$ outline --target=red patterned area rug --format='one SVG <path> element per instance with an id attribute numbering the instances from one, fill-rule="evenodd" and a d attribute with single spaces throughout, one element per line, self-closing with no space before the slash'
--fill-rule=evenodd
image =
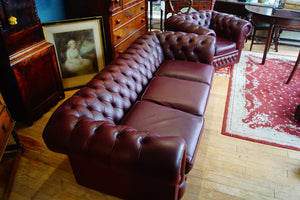
<path id="1" fill-rule="evenodd" d="M 289 84 L 285 84 L 292 70 L 297 57 L 283 56 L 268 53 L 265 65 L 261 65 L 262 53 L 243 51 L 240 62 L 233 67 L 231 75 L 223 125 L 222 134 L 262 143 L 291 149 L 296 150 L 300 150 L 300 125 L 293 120 L 294 115 L 297 105 L 300 104 L 300 68 L 296 72 L 293 78 Z"/>

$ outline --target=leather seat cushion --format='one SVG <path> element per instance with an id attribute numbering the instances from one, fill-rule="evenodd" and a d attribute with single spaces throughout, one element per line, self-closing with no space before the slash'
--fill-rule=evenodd
<path id="1" fill-rule="evenodd" d="M 187 148 L 186 167 L 186 174 L 190 171 L 193 165 L 197 150 L 199 141 L 204 123 L 203 117 L 199 116 L 192 115 L 184 112 L 157 104 L 152 102 L 146 101 L 141 101 L 136 103 L 126 116 L 124 118 L 121 124 L 130 126 L 140 131 L 145 131 L 145 130 L 157 133 L 161 136 L 177 136 L 181 137 L 185 140 Z"/>
<path id="2" fill-rule="evenodd" d="M 161 77 L 155 77 L 151 82 L 147 88 L 141 99 L 143 100 L 147 100 L 155 102 L 159 104 L 187 112 L 191 114 L 200 115 L 200 116 L 204 115 L 205 110 L 208 99 L 210 88 L 211 87 L 207 84 L 199 82 L 185 80 L 169 77 L 165 77 L 159 76 Z"/>
<path id="3" fill-rule="evenodd" d="M 227 53 L 228 53 L 237 49 L 236 43 L 227 39 L 225 39 L 221 37 L 217 37 L 216 42 L 216 49 L 215 56 L 221 55 Z"/>
<path id="4" fill-rule="evenodd" d="M 157 76 L 166 76 L 173 77 L 181 79 L 196 81 L 206 83 L 210 85 L 211 85 L 213 77 L 214 71 L 214 66 L 212 65 L 180 60 L 165 60 L 162 64 L 159 69 L 156 73 Z"/>

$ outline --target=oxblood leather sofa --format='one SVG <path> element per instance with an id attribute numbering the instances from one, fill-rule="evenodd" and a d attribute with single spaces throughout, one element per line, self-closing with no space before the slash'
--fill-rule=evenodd
<path id="1" fill-rule="evenodd" d="M 100 72 L 88 83 L 60 106 L 50 118 L 44 130 L 43 135 L 44 140 L 49 149 L 64 154 L 68 156 L 77 182 L 84 186 L 126 199 L 154 199 L 159 200 L 180 199 L 184 193 L 187 175 L 192 168 L 195 158 L 204 123 L 204 114 L 210 91 L 214 70 L 212 63 L 215 46 L 215 38 L 210 36 L 199 36 L 195 34 L 176 32 L 148 32 L 135 41 L 126 51 Z"/>
<path id="2" fill-rule="evenodd" d="M 219 12 L 211 10 L 203 10 L 195 12 L 175 15 L 170 17 L 165 20 L 165 30 L 174 31 L 180 31 L 192 33 L 196 33 L 200 35 L 210 35 L 216 37 L 216 46 L 214 58 L 213 63 L 216 68 L 231 66 L 239 62 L 245 38 L 251 34 L 252 29 L 252 25 L 249 21 L 241 19 L 230 14 L 224 13 Z"/>

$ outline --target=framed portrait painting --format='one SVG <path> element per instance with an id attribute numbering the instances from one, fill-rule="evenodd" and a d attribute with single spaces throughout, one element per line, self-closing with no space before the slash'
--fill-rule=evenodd
<path id="1" fill-rule="evenodd" d="M 43 29 L 45 37 L 47 41 L 54 44 L 58 63 L 62 78 L 64 88 L 67 89 L 77 88 L 85 84 L 98 72 L 105 67 L 105 46 L 103 24 L 103 19 L 100 15 L 99 17 L 75 19 L 52 22 L 43 24 Z"/>

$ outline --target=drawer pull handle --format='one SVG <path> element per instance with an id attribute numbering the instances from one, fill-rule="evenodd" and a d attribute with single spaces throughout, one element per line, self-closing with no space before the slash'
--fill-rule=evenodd
<path id="1" fill-rule="evenodd" d="M 140 20 L 143 22 L 145 22 L 145 19 Z"/>
<path id="2" fill-rule="evenodd" d="M 204 3 L 203 8 L 206 8 L 208 6 L 205 4 Z"/>
<path id="3" fill-rule="evenodd" d="M 17 25 L 17 18 L 13 16 L 9 17 L 8 20 L 9 24 L 13 26 L 13 25 Z"/>
<path id="4" fill-rule="evenodd" d="M 4 132 L 7 132 L 7 129 L 6 129 L 4 124 L 1 124 L 1 126 Z"/>
<path id="5" fill-rule="evenodd" d="M 124 51 L 119 51 L 119 54 L 122 54 L 123 52 Z"/>
<path id="6" fill-rule="evenodd" d="M 121 37 L 120 33 L 118 36 L 117 34 L 117 38 L 120 39 Z"/>
<path id="7" fill-rule="evenodd" d="M 120 24 L 120 19 L 117 19 L 116 22 L 118 24 Z"/>
<path id="8" fill-rule="evenodd" d="M 141 6 L 141 9 L 144 10 L 146 8 L 143 6 Z"/>

